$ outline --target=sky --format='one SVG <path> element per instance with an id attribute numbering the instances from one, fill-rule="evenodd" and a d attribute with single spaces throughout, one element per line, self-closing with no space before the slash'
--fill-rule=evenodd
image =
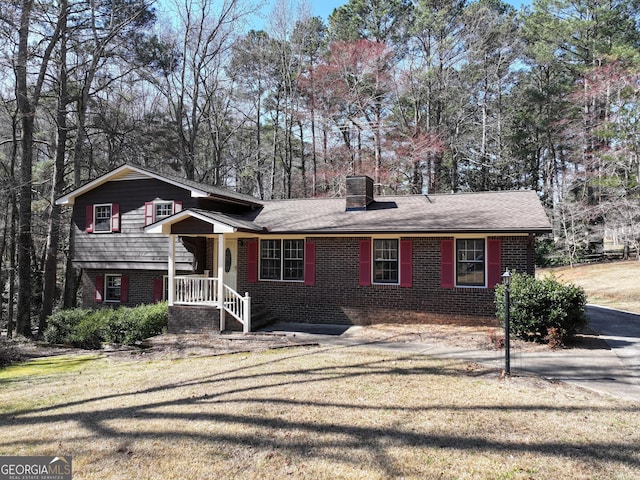
<path id="1" fill-rule="evenodd" d="M 333 11 L 336 8 L 349 2 L 346 0 L 307 0 L 312 5 L 313 11 L 313 16 L 319 16 L 326 20 Z M 522 5 L 530 5 L 532 0 L 506 0 L 506 2 L 511 4 L 518 8 Z"/>
<path id="2" fill-rule="evenodd" d="M 331 13 L 338 7 L 348 3 L 349 0 L 303 0 L 311 7 L 312 11 L 310 12 L 311 16 L 318 16 L 327 21 Z M 264 28 L 268 20 L 268 17 L 272 10 L 276 0 L 257 0 L 256 4 L 263 4 L 258 13 L 250 23 L 252 28 L 258 30 Z M 156 6 L 160 12 L 167 14 L 171 11 L 173 2 L 172 0 L 157 0 Z M 533 0 L 504 0 L 519 9 L 522 5 L 531 5 Z M 289 0 L 286 2 L 290 5 L 297 4 L 296 0 Z"/>

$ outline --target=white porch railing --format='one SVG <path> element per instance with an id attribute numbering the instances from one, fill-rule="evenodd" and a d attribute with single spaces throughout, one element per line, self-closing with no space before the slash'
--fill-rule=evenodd
<path id="1" fill-rule="evenodd" d="M 191 276 L 175 276 L 174 304 L 183 305 L 207 305 L 220 307 L 218 291 L 218 278 L 193 275 Z M 247 333 L 251 331 L 251 300 L 248 293 L 243 297 L 227 285 L 223 285 L 223 305 L 224 311 L 229 313 L 235 318 L 243 324 L 243 332 Z"/>
<path id="2" fill-rule="evenodd" d="M 199 276 L 194 275 L 192 276 L 175 276 L 175 289 L 174 304 L 206 304 L 210 305 L 215 304 L 219 304 L 218 295 L 218 278 Z"/>
<path id="3" fill-rule="evenodd" d="M 234 290 L 228 286 L 224 284 L 224 309 L 243 324 L 243 332 L 246 333 L 250 332 L 251 328 L 251 299 L 248 293 L 243 297 Z"/>

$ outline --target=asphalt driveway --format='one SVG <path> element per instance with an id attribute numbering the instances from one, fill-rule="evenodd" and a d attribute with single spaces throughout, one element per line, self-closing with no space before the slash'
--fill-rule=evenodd
<path id="1" fill-rule="evenodd" d="M 537 351 L 511 351 L 511 372 L 514 376 L 532 374 L 548 379 L 569 382 L 594 391 L 634 401 L 640 403 L 640 315 L 590 305 L 586 308 L 590 327 L 604 342 L 578 348 Z M 504 350 L 495 350 L 453 347 L 449 345 L 385 341 L 365 342 L 352 336 L 350 332 L 357 327 L 349 327 L 334 325 L 317 326 L 305 324 L 277 324 L 268 330 L 291 334 L 326 345 L 341 346 L 362 346 L 417 353 L 476 362 L 494 367 L 499 372 L 504 366 Z"/>
<path id="2" fill-rule="evenodd" d="M 593 305 L 588 305 L 587 314 L 589 318 L 589 325 L 591 329 L 599 334 L 601 338 L 605 340 L 615 354 L 619 358 L 631 384 L 640 385 L 640 315 L 606 308 Z"/>

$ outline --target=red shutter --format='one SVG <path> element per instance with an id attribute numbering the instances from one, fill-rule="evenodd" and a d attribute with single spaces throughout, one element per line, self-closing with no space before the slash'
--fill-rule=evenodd
<path id="1" fill-rule="evenodd" d="M 118 204 L 112 204 L 111 219 L 111 228 L 112 232 L 119 232 L 120 230 L 120 205 Z"/>
<path id="2" fill-rule="evenodd" d="M 94 299 L 96 303 L 102 303 L 103 301 L 104 285 L 104 276 L 100 275 L 95 278 L 95 286 Z"/>
<path id="3" fill-rule="evenodd" d="M 183 205 L 182 201 L 174 201 L 173 206 L 173 212 L 174 214 L 182 211 Z"/>
<path id="4" fill-rule="evenodd" d="M 154 206 L 153 202 L 146 202 L 144 208 L 144 225 L 146 226 L 152 224 L 154 220 Z"/>
<path id="5" fill-rule="evenodd" d="M 315 286 L 316 260 L 316 244 L 311 242 L 306 242 L 304 256 L 305 254 L 304 267 L 304 284 L 310 286 Z"/>
<path id="6" fill-rule="evenodd" d="M 454 288 L 455 282 L 455 265 L 454 240 L 441 240 L 441 288 Z"/>
<path id="7" fill-rule="evenodd" d="M 360 241 L 359 248 L 359 286 L 367 286 L 371 285 L 371 240 L 366 240 L 364 241 Z"/>
<path id="8" fill-rule="evenodd" d="M 120 295 L 120 302 L 123 303 L 128 303 L 129 299 L 129 277 L 124 275 L 121 276 Z"/>
<path id="9" fill-rule="evenodd" d="M 257 240 L 251 240 L 247 242 L 247 283 L 256 283 L 258 280 L 258 244 Z"/>
<path id="10" fill-rule="evenodd" d="M 400 240 L 400 287 L 412 287 L 412 240 Z"/>
<path id="11" fill-rule="evenodd" d="M 86 206 L 86 210 L 85 231 L 88 233 L 92 233 L 94 228 L 94 209 L 93 205 L 88 205 Z"/>
<path id="12" fill-rule="evenodd" d="M 158 278 L 154 278 L 153 281 L 153 301 L 154 303 L 161 302 L 163 299 L 164 282 L 162 277 Z"/>
<path id="13" fill-rule="evenodd" d="M 502 267 L 501 264 L 501 239 L 487 239 L 487 283 L 489 288 L 493 288 L 501 282 Z"/>

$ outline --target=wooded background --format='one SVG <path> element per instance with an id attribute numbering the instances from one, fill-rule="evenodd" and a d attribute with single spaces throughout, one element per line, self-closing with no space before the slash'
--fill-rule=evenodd
<path id="1" fill-rule="evenodd" d="M 277 0 L 261 30 L 249 30 L 259 6 L 239 0 L 5 0 L 0 4 L 0 195 L 2 320 L 21 335 L 30 335 L 36 322 L 41 332 L 52 309 L 75 305 L 78 273 L 70 264 L 69 213 L 53 203 L 58 196 L 126 162 L 268 199 L 343 195 L 346 175 L 367 173 L 375 179 L 377 194 L 439 193 L 527 188 L 538 192 L 553 222 L 554 239 L 540 247 L 562 261 L 577 261 L 606 241 L 638 248 L 640 241 L 639 7 L 638 0 L 538 0 L 520 12 L 499 0 L 352 0 L 335 10 L 328 20 L 309 16 L 309 4 Z"/>

